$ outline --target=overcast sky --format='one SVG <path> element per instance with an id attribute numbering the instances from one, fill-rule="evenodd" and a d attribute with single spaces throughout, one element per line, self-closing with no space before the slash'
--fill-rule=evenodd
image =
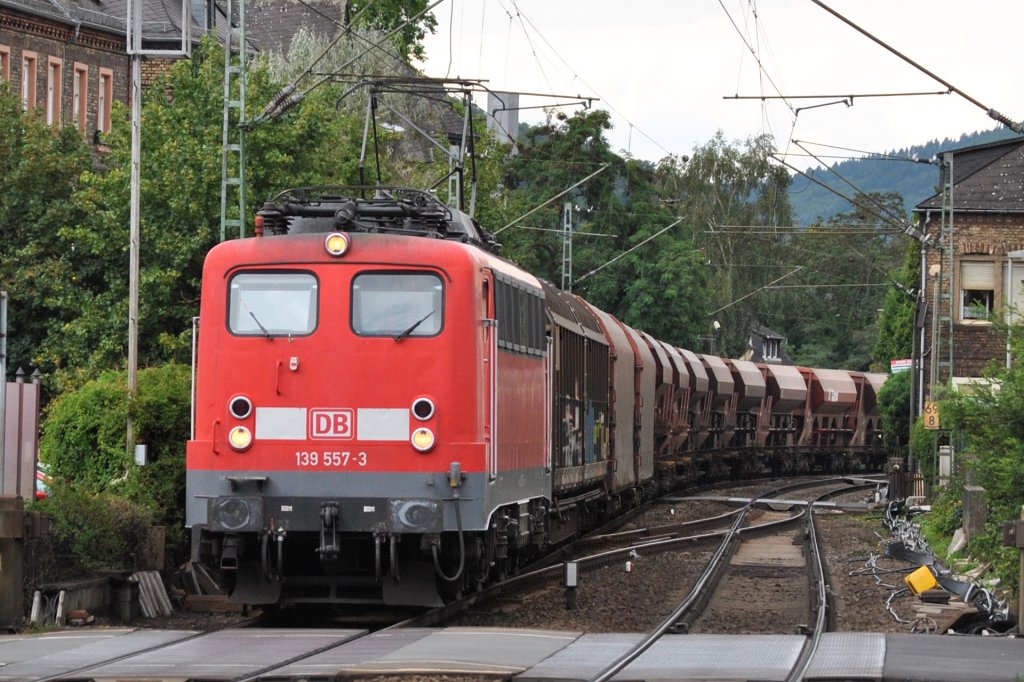
<path id="1" fill-rule="evenodd" d="M 796 95 L 835 95 L 943 91 L 945 87 L 808 0 L 493 0 L 447 0 L 435 9 L 438 32 L 427 39 L 426 75 L 485 79 L 491 89 L 600 97 L 597 106 L 611 111 L 615 128 L 608 135 L 613 148 L 653 162 L 670 153 L 686 155 L 721 129 L 730 141 L 765 132 L 775 135 L 779 149 L 802 153 L 789 139 L 811 142 L 816 155 L 851 155 L 820 144 L 878 153 L 995 126 L 984 110 L 957 95 L 855 98 L 851 107 L 841 103 L 792 113 L 795 108 L 834 102 L 840 98 L 777 100 L 723 100 L 725 96 Z M 1024 1 L 1012 0 L 823 0 L 828 6 L 971 97 L 1017 121 L 1024 120 L 1024 39 Z M 520 106 L 546 105 L 556 101 L 546 97 L 521 98 Z M 521 111 L 521 120 L 535 122 L 543 118 L 542 110 Z M 797 166 L 816 165 L 814 159 L 791 159 Z"/>

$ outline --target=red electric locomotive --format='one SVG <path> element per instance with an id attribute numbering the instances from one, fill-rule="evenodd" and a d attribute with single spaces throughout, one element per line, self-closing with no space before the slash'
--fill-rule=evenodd
<path id="1" fill-rule="evenodd" d="M 232 601 L 250 604 L 321 603 L 380 603 L 425 606 L 513 571 L 544 549 L 679 483 L 729 476 L 877 466 L 882 457 L 877 397 L 884 376 L 764 365 L 692 353 L 661 342 L 498 257 L 496 242 L 470 218 L 418 190 L 355 188 L 347 190 L 289 190 L 259 212 L 256 238 L 228 241 L 211 250 L 205 265 L 194 369 L 193 432 L 187 450 L 187 522 L 192 531 L 192 558 L 219 567 L 233 586 Z"/>
<path id="2" fill-rule="evenodd" d="M 369 200 L 319 193 L 286 194 L 259 214 L 264 236 L 226 242 L 211 250 L 205 263 L 197 349 L 193 435 L 187 447 L 187 514 L 194 559 L 210 561 L 236 576 L 234 600 L 255 604 L 300 601 L 439 604 L 435 583 L 458 589 L 525 560 L 531 536 L 541 537 L 552 480 L 547 418 L 547 348 L 542 287 L 536 278 L 488 252 L 486 236 L 463 214 L 447 209 L 426 193 L 380 190 Z"/>

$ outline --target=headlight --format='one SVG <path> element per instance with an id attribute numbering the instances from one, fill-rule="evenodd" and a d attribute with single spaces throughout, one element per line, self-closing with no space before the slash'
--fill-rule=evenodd
<path id="1" fill-rule="evenodd" d="M 232 398 L 229 404 L 229 411 L 236 419 L 245 419 L 251 414 L 253 406 L 251 400 L 245 396 L 237 396 Z"/>
<path id="2" fill-rule="evenodd" d="M 243 451 L 249 448 L 252 443 L 252 435 L 249 429 L 243 426 L 236 426 L 229 432 L 228 441 L 232 448 L 238 451 Z"/>
<path id="3" fill-rule="evenodd" d="M 254 531 L 262 528 L 263 508 L 263 502 L 261 498 L 255 497 L 242 497 L 224 496 L 209 500 L 207 525 L 210 530 L 227 532 Z"/>
<path id="4" fill-rule="evenodd" d="M 346 253 L 350 245 L 350 239 L 348 235 L 344 233 L 336 232 L 328 235 L 325 239 L 324 245 L 327 252 L 333 256 L 340 256 Z"/>
<path id="5" fill-rule="evenodd" d="M 435 441 L 435 437 L 432 431 L 422 426 L 414 431 L 411 438 L 411 443 L 416 450 L 424 453 L 429 451 L 434 447 Z"/>
<path id="6" fill-rule="evenodd" d="M 435 409 L 433 401 L 426 397 L 422 397 L 415 399 L 412 405 L 412 413 L 418 420 L 425 421 L 429 419 L 434 415 Z"/>

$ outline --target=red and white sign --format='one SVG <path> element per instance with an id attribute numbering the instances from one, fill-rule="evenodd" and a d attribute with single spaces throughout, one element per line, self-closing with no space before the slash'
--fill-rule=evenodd
<path id="1" fill-rule="evenodd" d="M 352 408 L 315 408 L 310 410 L 310 433 L 312 439 L 353 439 L 355 417 Z"/>
<path id="2" fill-rule="evenodd" d="M 912 370 L 912 359 L 895 359 L 890 361 L 890 369 L 892 374 L 899 372 Z"/>

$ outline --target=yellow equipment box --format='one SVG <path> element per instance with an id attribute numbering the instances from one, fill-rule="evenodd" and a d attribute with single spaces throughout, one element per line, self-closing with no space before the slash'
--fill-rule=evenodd
<path id="1" fill-rule="evenodd" d="M 928 566 L 925 565 L 920 567 L 905 577 L 905 582 L 913 594 L 917 595 L 928 590 L 934 589 L 938 586 L 938 582 L 934 574 Z"/>

